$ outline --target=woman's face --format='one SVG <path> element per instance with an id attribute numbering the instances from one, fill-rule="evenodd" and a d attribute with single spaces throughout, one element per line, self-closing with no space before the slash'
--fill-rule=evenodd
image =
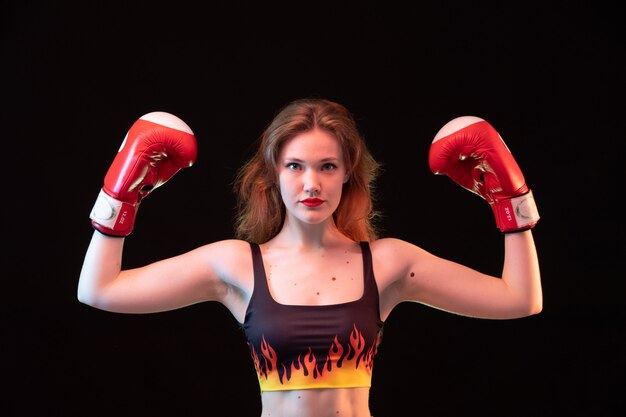
<path id="1" fill-rule="evenodd" d="M 324 131 L 316 129 L 298 135 L 285 142 L 279 154 L 278 167 L 278 176 L 281 195 L 286 208 L 287 216 L 309 224 L 318 224 L 328 219 L 338 207 L 341 198 L 343 185 L 347 178 L 347 174 L 340 145 L 335 137 Z"/>

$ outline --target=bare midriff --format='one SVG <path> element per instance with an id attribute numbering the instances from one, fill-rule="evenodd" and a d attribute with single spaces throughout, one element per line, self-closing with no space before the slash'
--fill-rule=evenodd
<path id="1" fill-rule="evenodd" d="M 371 417 L 369 407 L 369 387 L 359 387 L 357 388 L 334 388 L 281 391 L 267 391 L 262 393 L 262 417 Z"/>

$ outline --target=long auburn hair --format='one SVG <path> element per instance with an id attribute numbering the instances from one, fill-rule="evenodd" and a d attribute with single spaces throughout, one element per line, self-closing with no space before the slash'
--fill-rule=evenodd
<path id="1" fill-rule="evenodd" d="M 285 219 L 285 207 L 280 194 L 277 172 L 280 149 L 286 141 L 302 133 L 318 128 L 331 134 L 339 141 L 349 176 L 347 182 L 343 186 L 341 201 L 333 215 L 338 230 L 355 241 L 371 241 L 377 239 L 377 231 L 374 222 L 378 214 L 374 207 L 374 182 L 379 173 L 380 165 L 372 156 L 358 130 L 352 114 L 341 104 L 321 98 L 306 98 L 293 101 L 282 108 L 266 128 L 259 139 L 259 145 L 253 156 L 241 166 L 235 178 L 234 188 L 237 198 L 237 210 L 235 220 L 235 234 L 237 238 L 256 243 L 263 243 L 274 237 L 280 231 Z"/>

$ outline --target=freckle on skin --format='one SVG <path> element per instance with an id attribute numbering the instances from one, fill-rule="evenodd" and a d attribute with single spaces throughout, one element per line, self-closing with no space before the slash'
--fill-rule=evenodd
<path id="1" fill-rule="evenodd" d="M 334 277 L 330 278 L 334 281 L 336 280 L 336 277 Z"/>
<path id="2" fill-rule="evenodd" d="M 318 295 L 320 295 L 320 292 L 315 293 Z"/>
<path id="3" fill-rule="evenodd" d="M 415 275 L 414 271 L 413 273 L 412 271 L 410 274 L 411 277 L 414 277 Z"/>

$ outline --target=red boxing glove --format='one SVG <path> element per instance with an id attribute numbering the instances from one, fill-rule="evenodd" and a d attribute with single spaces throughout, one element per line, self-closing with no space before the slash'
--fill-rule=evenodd
<path id="1" fill-rule="evenodd" d="M 453 119 L 442 127 L 434 138 L 429 151 L 429 165 L 432 173 L 446 175 L 466 189 L 479 195 L 489 203 L 494 213 L 497 227 L 503 232 L 515 232 L 529 229 L 535 226 L 540 217 L 531 191 L 526 184 L 523 174 L 508 148 L 496 130 L 487 122 L 481 118 L 470 116 L 464 116 Z"/>
<path id="2" fill-rule="evenodd" d="M 195 136 L 189 126 L 176 116 L 163 112 L 152 112 L 141 117 L 132 125 L 123 142 L 105 177 L 103 186 L 98 196 L 90 215 L 91 222 L 94 228 L 104 234 L 112 236 L 128 236 L 133 230 L 137 210 L 140 203 L 151 191 L 165 183 L 182 168 L 193 166 L 197 156 L 197 145 Z"/>

